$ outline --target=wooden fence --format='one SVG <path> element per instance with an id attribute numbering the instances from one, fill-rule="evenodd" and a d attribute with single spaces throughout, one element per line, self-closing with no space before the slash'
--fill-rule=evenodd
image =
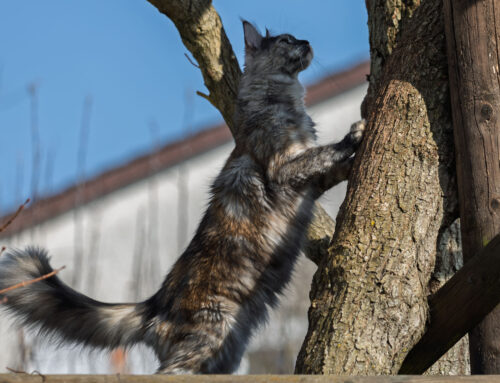
<path id="1" fill-rule="evenodd" d="M 391 383 L 436 383 L 440 382 L 481 383 L 500 382 L 500 375 L 464 376 L 379 376 L 368 377 L 321 375 L 247 375 L 243 376 L 225 375 L 170 376 L 166 375 L 44 375 L 38 374 L 13 373 L 9 374 L 0 374 L 0 383 L 82 383 L 178 383 L 228 383 L 232 382 L 249 383 L 283 383 L 287 382 L 296 383 Z"/>

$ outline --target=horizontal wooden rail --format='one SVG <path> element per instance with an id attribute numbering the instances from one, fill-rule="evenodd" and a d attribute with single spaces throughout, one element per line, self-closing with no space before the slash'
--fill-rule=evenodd
<path id="1" fill-rule="evenodd" d="M 450 280 L 429 299 L 430 321 L 427 330 L 415 347 L 410 351 L 403 363 L 399 372 L 401 374 L 422 374 L 462 337 L 473 328 L 500 303 L 500 233 L 482 250 L 465 264 Z M 497 380 L 500 382 L 500 375 Z"/>
<path id="2" fill-rule="evenodd" d="M 0 383 L 119 383 L 233 383 L 302 383 L 423 383 L 437 383 L 444 382 L 471 383 L 476 382 L 481 383 L 500 382 L 500 376 L 400 376 L 375 376 L 371 377 L 320 375 L 244 375 L 240 376 L 228 375 L 206 375 L 184 376 L 152 375 L 56 375 L 18 374 L 0 374 Z"/>

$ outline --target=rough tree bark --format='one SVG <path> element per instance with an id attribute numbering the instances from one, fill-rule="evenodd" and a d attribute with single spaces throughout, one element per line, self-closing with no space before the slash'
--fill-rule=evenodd
<path id="1" fill-rule="evenodd" d="M 369 92 L 363 106 L 363 114 L 368 120 L 367 133 L 355 163 L 346 198 L 337 218 L 337 226 L 329 253 L 320 264 L 312 285 L 309 330 L 297 361 L 296 372 L 328 374 L 393 374 L 397 372 L 405 356 L 424 332 L 428 313 L 427 301 L 437 253 L 445 240 L 441 235 L 456 217 L 456 202 L 452 136 L 441 0 L 414 1 L 367 0 L 369 20 L 372 67 Z M 456 366 L 453 362 L 451 367 L 442 366 L 438 372 L 451 372 Z"/>
<path id="2" fill-rule="evenodd" d="M 458 218 L 454 223 L 440 233 L 438 243 L 438 250 L 436 256 L 436 262 L 429 286 L 429 295 L 436 293 L 463 265 L 463 256 L 461 243 L 460 222 Z M 433 375 L 466 375 L 470 374 L 469 346 L 468 336 L 466 335 L 445 353 L 439 360 L 426 371 L 426 374 Z"/>
<path id="3" fill-rule="evenodd" d="M 500 47 L 498 43 L 500 36 L 500 9 L 496 0 L 473 1 L 467 0 L 452 1 L 444 0 L 444 10 L 448 53 L 453 120 L 457 153 L 457 167 L 464 254 L 466 262 L 477 254 L 500 230 L 500 121 L 498 117 L 500 106 Z M 500 305 L 470 333 L 471 369 L 473 373 L 500 374 Z"/>
<path id="4" fill-rule="evenodd" d="M 219 110 L 234 136 L 235 130 L 233 122 L 234 104 L 237 94 L 238 86 L 241 75 L 241 71 L 231 45 L 224 30 L 219 16 L 209 0 L 147 0 L 172 21 L 176 27 L 184 44 L 196 60 L 202 73 L 205 84 L 210 93 L 204 96 Z"/>

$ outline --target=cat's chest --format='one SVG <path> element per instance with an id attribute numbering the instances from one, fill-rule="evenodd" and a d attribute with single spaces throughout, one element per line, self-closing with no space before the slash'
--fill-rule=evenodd
<path id="1" fill-rule="evenodd" d="M 270 250 L 288 243 L 294 243 L 304 237 L 305 233 L 313 212 L 314 200 L 312 191 L 308 189 L 298 192 L 292 190 L 287 187 L 280 186 L 278 190 L 274 192 L 271 208 L 266 213 L 265 219 L 266 227 L 261 233 L 263 240 L 267 245 Z"/>

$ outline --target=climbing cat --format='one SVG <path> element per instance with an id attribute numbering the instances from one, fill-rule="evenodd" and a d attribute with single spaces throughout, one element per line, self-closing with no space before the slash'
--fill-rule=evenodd
<path id="1" fill-rule="evenodd" d="M 326 190 L 347 178 L 352 164 L 352 157 L 361 141 L 364 126 L 362 122 L 355 124 L 341 142 L 317 147 L 314 124 L 306 112 L 303 100 L 304 90 L 298 79 L 298 73 L 307 68 L 314 56 L 310 43 L 287 34 L 262 36 L 252 24 L 244 21 L 245 49 L 245 69 L 240 83 L 236 106 L 235 122 L 236 126 L 235 147 L 212 186 L 210 203 L 191 242 L 172 268 L 158 291 L 147 300 L 134 304 L 109 304 L 96 301 L 73 290 L 56 276 L 3 294 L 7 299 L 5 306 L 25 324 L 38 328 L 44 333 L 52 333 L 64 340 L 100 348 L 127 346 L 142 342 L 153 348 L 160 362 L 159 373 L 231 373 L 237 368 L 252 332 L 265 321 L 269 308 L 277 304 L 279 295 L 290 280 L 294 266 L 305 240 L 306 230 L 313 214 L 314 201 Z M 0 289 L 52 272 L 47 253 L 41 249 L 29 247 L 24 250 L 8 250 L 0 259 Z"/>

